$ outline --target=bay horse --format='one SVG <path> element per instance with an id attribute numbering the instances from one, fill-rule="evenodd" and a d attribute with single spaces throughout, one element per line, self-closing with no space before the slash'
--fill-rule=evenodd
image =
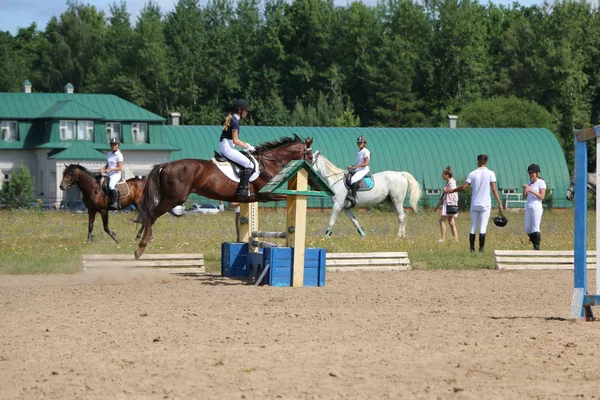
<path id="1" fill-rule="evenodd" d="M 110 230 L 108 226 L 108 210 L 110 201 L 108 196 L 103 191 L 97 178 L 99 175 L 91 172 L 81 165 L 75 164 L 70 164 L 65 168 L 60 185 L 60 189 L 64 191 L 70 186 L 74 185 L 78 187 L 82 194 L 82 200 L 88 210 L 89 221 L 88 222 L 88 243 L 94 239 L 92 234 L 96 213 L 100 213 L 103 223 L 104 231 L 118 244 L 116 233 Z M 131 178 L 126 181 L 129 188 L 129 194 L 119 200 L 122 209 L 132 204 L 138 208 L 145 184 L 145 180 L 138 178 Z M 143 226 L 137 234 L 138 239 L 141 235 Z"/>
<path id="2" fill-rule="evenodd" d="M 383 171 L 372 175 L 374 182 L 373 189 L 357 192 L 356 207 L 370 207 L 389 200 L 398 214 L 399 226 L 397 236 L 401 238 L 406 237 L 406 229 L 407 217 L 403 207 L 404 199 L 410 190 L 410 204 L 414 211 L 418 211 L 418 204 L 422 191 L 420 185 L 412 175 L 405 171 Z M 343 208 L 348 202 L 346 198 L 348 191 L 343 181 L 346 170 L 339 168 L 329 161 L 321 152 L 316 151 L 313 158 L 313 168 L 325 178 L 334 194 L 332 212 L 326 232 L 326 236 L 330 237 L 338 214 L 342 209 L 354 225 L 361 236 L 365 236 L 366 234 L 351 209 Z"/>
<path id="3" fill-rule="evenodd" d="M 259 165 L 260 172 L 256 180 L 249 183 L 250 197 L 241 198 L 236 195 L 238 183 L 230 179 L 210 160 L 194 159 L 183 159 L 167 163 L 155 165 L 148 176 L 139 209 L 138 220 L 144 229 L 142 238 L 134 254 L 137 259 L 143 254 L 148 243 L 149 238 L 152 234 L 152 226 L 159 217 L 172 208 L 185 202 L 191 192 L 211 199 L 234 202 L 262 202 L 284 200 L 287 196 L 258 193 L 268 182 L 275 175 L 292 160 L 305 160 L 312 164 L 312 138 L 308 138 L 304 141 L 295 134 L 293 138 L 284 137 L 276 141 L 267 142 L 257 146 L 253 154 Z"/>

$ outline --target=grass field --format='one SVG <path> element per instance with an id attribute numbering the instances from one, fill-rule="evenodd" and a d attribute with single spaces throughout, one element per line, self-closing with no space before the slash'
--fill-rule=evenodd
<path id="1" fill-rule="evenodd" d="M 331 210 L 309 211 L 306 247 L 323 247 L 329 252 L 407 251 L 414 269 L 469 269 L 494 268 L 493 249 L 529 249 L 528 237 L 523 232 L 523 212 L 508 212 L 509 224 L 504 229 L 489 223 L 485 254 L 471 254 L 468 249 L 469 214 L 464 212 L 458 215 L 459 244 L 448 240 L 444 243 L 436 243 L 439 238 L 438 214 L 429 211 L 408 214 L 407 239 L 396 239 L 398 225 L 395 213 L 361 210 L 356 215 L 368 235 L 362 239 L 344 214 L 339 216 L 330 239 L 323 236 Z M 12 211 L 2 210 L 0 214 L 0 274 L 76 273 L 82 270 L 81 255 L 89 253 L 133 253 L 137 246 L 135 224 L 131 222 L 135 214 L 110 214 L 110 228 L 117 232 L 120 243 L 116 244 L 103 232 L 100 216 L 96 219 L 93 243 L 87 244 L 87 214 L 75 214 L 58 211 L 38 211 L 34 210 Z M 235 240 L 234 212 L 227 211 L 216 215 L 185 215 L 179 218 L 169 215 L 162 216 L 154 226 L 153 238 L 147 249 L 147 253 L 187 253 L 200 252 L 204 254 L 208 271 L 215 272 L 220 271 L 220 247 L 222 242 Z M 545 212 L 542 222 L 542 250 L 573 249 L 573 210 L 555 210 Z M 265 211 L 260 209 L 259 227 L 263 230 L 284 230 L 286 210 Z M 588 248 L 595 248 L 595 214 L 591 211 L 588 216 Z"/>

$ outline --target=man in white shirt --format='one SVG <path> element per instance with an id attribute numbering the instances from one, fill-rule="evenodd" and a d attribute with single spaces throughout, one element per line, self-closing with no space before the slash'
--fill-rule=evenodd
<path id="1" fill-rule="evenodd" d="M 369 171 L 370 151 L 366 147 L 367 142 L 365 137 L 361 135 L 357 139 L 357 143 L 359 150 L 356 155 L 356 164 L 348 167 L 349 170 L 353 170 L 354 172 L 350 182 L 350 188 L 347 197 L 350 203 L 350 208 L 354 207 L 356 203 L 356 197 L 360 182 Z"/>
<path id="2" fill-rule="evenodd" d="M 479 252 L 483 252 L 485 244 L 487 225 L 489 220 L 491 209 L 491 204 L 490 187 L 498 204 L 499 212 L 503 211 L 502 203 L 497 190 L 495 173 L 487 168 L 488 158 L 484 153 L 477 156 L 478 168 L 470 173 L 465 181 L 461 186 L 454 189 L 443 189 L 447 193 L 459 192 L 465 190 L 468 186 L 472 186 L 471 202 L 470 215 L 471 213 L 470 246 L 470 251 L 475 253 L 475 239 L 477 230 L 479 230 Z"/>

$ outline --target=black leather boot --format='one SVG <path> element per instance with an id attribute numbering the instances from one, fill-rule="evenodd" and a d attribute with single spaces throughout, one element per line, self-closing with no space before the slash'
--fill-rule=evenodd
<path id="1" fill-rule="evenodd" d="M 469 236 L 470 250 L 471 252 L 475 252 L 475 241 L 476 235 L 474 234 L 470 234 Z"/>
<path id="2" fill-rule="evenodd" d="M 118 193 L 116 189 L 111 189 L 113 190 L 109 190 L 109 194 L 110 202 L 109 209 L 112 210 L 118 210 Z"/>
<path id="3" fill-rule="evenodd" d="M 486 235 L 487 234 L 481 234 L 480 232 L 479 237 L 479 252 L 484 252 L 485 243 Z"/>
<path id="4" fill-rule="evenodd" d="M 541 234 L 540 232 L 535 232 L 531 234 L 533 239 L 532 241 L 533 245 L 533 250 L 540 250 Z"/>
<path id="5" fill-rule="evenodd" d="M 252 174 L 253 170 L 253 168 L 246 168 L 240 172 L 240 180 L 236 196 L 243 198 L 251 197 L 248 188 L 249 183 L 249 179 Z"/>

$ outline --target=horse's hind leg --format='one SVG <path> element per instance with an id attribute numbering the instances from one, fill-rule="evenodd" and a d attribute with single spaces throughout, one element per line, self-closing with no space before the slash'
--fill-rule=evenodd
<path id="1" fill-rule="evenodd" d="M 344 209 L 345 213 L 352 222 L 356 228 L 361 237 L 363 237 L 367 235 L 356 218 L 353 212 L 349 209 Z"/>
<path id="2" fill-rule="evenodd" d="M 176 205 L 171 201 L 167 201 L 161 200 L 158 204 L 152 211 L 152 219 L 144 225 L 142 227 L 144 232 L 143 233 L 142 238 L 138 246 L 138 248 L 134 253 L 135 258 L 138 259 L 144 252 L 151 237 L 152 233 L 152 226 L 158 218 L 167 212 L 171 209 Z"/>
<path id="3" fill-rule="evenodd" d="M 406 237 L 407 214 L 403 207 L 403 206 L 402 202 L 393 202 L 393 204 L 398 214 L 399 227 L 397 237 L 402 238 Z"/>
<path id="4" fill-rule="evenodd" d="M 139 230 L 136 236 L 136 240 L 138 240 L 142 237 L 142 233 L 144 229 L 144 226 L 142 225 Z"/>
<path id="5" fill-rule="evenodd" d="M 108 210 L 102 210 L 98 212 L 100 212 L 102 217 L 104 230 L 116 243 L 120 243 L 119 242 L 116 236 L 116 232 L 110 231 L 108 224 Z"/>

